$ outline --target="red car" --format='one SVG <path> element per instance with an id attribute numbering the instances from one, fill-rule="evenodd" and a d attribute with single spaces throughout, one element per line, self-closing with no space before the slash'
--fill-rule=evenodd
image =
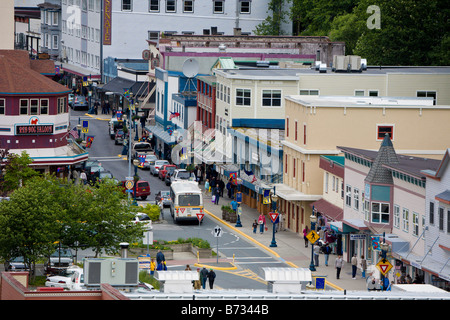
<path id="1" fill-rule="evenodd" d="M 160 169 L 158 174 L 159 178 L 159 179 L 164 180 L 168 172 L 172 172 L 177 168 L 176 165 L 162 165 L 164 166 Z"/>
<path id="2" fill-rule="evenodd" d="M 134 198 L 134 193 L 136 190 L 136 198 L 140 197 L 143 201 L 144 200 L 151 194 L 149 182 L 142 180 L 140 180 L 136 182 L 136 186 L 131 189 L 133 191 L 131 194 Z M 125 185 L 126 181 L 121 181 L 122 187 L 123 187 L 123 191 L 126 192 L 126 187 Z"/>

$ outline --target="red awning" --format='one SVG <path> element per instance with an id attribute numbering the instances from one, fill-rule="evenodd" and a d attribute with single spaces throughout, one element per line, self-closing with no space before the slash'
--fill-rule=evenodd
<path id="1" fill-rule="evenodd" d="M 341 221 L 343 218 L 343 208 L 337 207 L 339 206 L 334 205 L 323 199 L 320 199 L 320 200 L 310 203 L 310 207 L 312 207 L 323 215 L 324 215 L 329 219 L 336 221 Z"/>

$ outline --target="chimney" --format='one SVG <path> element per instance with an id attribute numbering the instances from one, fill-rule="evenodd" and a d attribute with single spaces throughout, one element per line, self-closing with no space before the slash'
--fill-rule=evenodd
<path id="1" fill-rule="evenodd" d="M 128 251 L 129 243 L 123 242 L 119 244 L 122 250 L 122 258 L 128 258 Z"/>

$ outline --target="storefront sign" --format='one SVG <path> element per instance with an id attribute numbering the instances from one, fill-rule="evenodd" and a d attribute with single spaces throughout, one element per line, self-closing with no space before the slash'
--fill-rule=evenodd
<path id="1" fill-rule="evenodd" d="M 112 1 L 110 0 L 104 0 L 103 3 L 103 45 L 111 45 L 112 27 Z"/>
<path id="2" fill-rule="evenodd" d="M 16 129 L 15 134 L 18 135 L 40 135 L 53 134 L 53 125 L 49 124 L 45 124 L 41 125 L 16 125 L 15 128 Z"/>
<path id="3" fill-rule="evenodd" d="M 350 234 L 350 240 L 364 240 L 366 239 L 366 235 L 364 234 Z"/>

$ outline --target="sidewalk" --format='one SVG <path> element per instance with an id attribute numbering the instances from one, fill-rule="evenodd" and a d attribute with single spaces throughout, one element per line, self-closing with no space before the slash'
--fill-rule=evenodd
<path id="1" fill-rule="evenodd" d="M 286 264 L 296 268 L 309 268 L 311 260 L 311 244 L 305 249 L 303 237 L 289 230 L 275 232 L 276 247 L 270 247 L 273 238 L 272 223 L 269 217 L 266 217 L 268 230 L 261 235 L 258 230 L 256 234 L 252 232 L 252 223 L 258 219 L 259 214 L 256 209 L 252 209 L 246 205 L 242 205 L 242 214 L 240 218 L 242 227 L 235 227 L 236 223 L 232 223 L 222 220 L 221 206 L 230 204 L 231 200 L 224 193 L 225 197 L 220 197 L 218 206 L 212 203 L 209 196 L 204 197 L 204 206 L 208 215 L 224 224 L 228 227 L 248 240 L 256 244 L 273 256 L 279 259 Z M 336 279 L 336 270 L 334 267 L 334 263 L 337 256 L 332 253 L 329 257 L 328 266 L 325 266 L 324 254 L 320 254 L 319 261 L 319 265 L 312 274 L 315 276 L 326 277 L 326 285 L 337 290 L 366 290 L 366 281 L 362 278 L 360 270 L 357 271 L 356 279 L 354 281 L 351 276 L 351 266 L 350 262 L 344 264 L 340 275 L 340 279 Z"/>

